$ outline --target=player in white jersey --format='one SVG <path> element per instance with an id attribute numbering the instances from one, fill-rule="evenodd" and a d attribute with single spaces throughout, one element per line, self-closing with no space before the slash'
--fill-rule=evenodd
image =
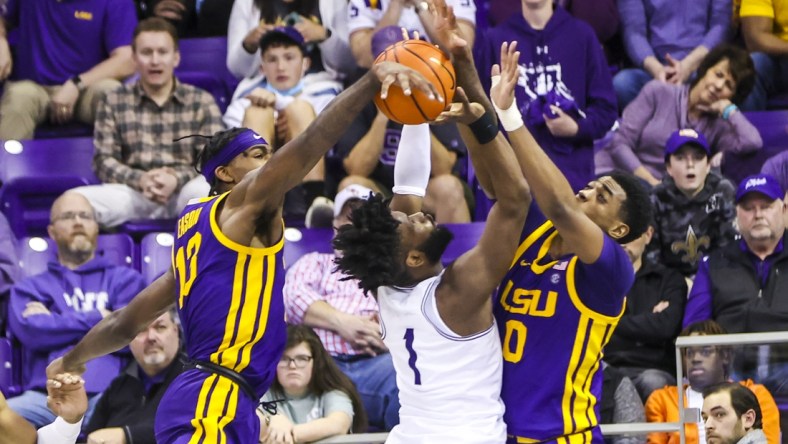
<path id="1" fill-rule="evenodd" d="M 348 33 L 351 50 L 359 66 L 368 68 L 376 56 L 371 50 L 373 33 L 377 30 L 391 25 L 418 32 L 420 36 L 432 36 L 431 24 L 433 17 L 427 8 L 428 2 L 420 0 L 350 0 L 348 6 Z M 472 46 L 475 35 L 476 6 L 474 0 L 447 0 L 448 4 L 454 9 L 462 37 Z"/>
<path id="2" fill-rule="evenodd" d="M 400 424 L 389 433 L 388 443 L 457 443 L 478 444 L 505 443 L 507 430 L 502 419 L 503 405 L 500 399 L 502 364 L 500 341 L 492 315 L 491 293 L 509 268 L 530 201 L 530 192 L 511 149 L 490 114 L 478 103 L 470 104 L 459 89 L 462 104 L 454 103 L 448 113 L 461 123 L 461 133 L 470 150 L 476 171 L 486 189 L 497 201 L 490 211 L 484 231 L 476 246 L 461 256 L 444 270 L 440 259 L 452 236 L 448 229 L 436 225 L 431 217 L 421 212 L 424 194 L 430 171 L 429 131 L 426 125 L 404 127 L 395 166 L 395 194 L 389 205 L 376 195 L 354 208 L 350 224 L 339 228 L 333 244 L 340 254 L 336 262 L 341 271 L 358 280 L 360 287 L 375 294 L 379 302 L 384 340 L 393 357 L 400 394 Z M 475 101 L 489 103 L 481 90 L 468 47 L 461 44 L 451 10 L 444 7 L 440 15 L 449 25 L 444 25 L 449 48 L 454 55 L 458 81 Z"/>

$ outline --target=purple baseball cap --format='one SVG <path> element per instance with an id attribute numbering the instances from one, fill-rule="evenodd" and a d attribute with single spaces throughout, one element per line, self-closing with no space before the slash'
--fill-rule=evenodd
<path id="1" fill-rule="evenodd" d="M 277 41 L 291 41 L 301 49 L 302 53 L 306 54 L 305 41 L 300 32 L 293 27 L 275 27 L 275 28 L 265 33 L 261 38 L 259 44 L 261 54 L 265 52 L 269 45 Z"/>
<path id="2" fill-rule="evenodd" d="M 371 40 L 371 50 L 373 58 L 377 58 L 386 48 L 395 43 L 404 40 L 401 26 L 391 25 L 382 28 L 374 33 Z"/>
<path id="3" fill-rule="evenodd" d="M 704 135 L 691 128 L 685 128 L 673 132 L 668 139 L 665 146 L 665 160 L 666 160 L 683 146 L 689 144 L 700 147 L 705 152 L 708 157 L 712 154 Z"/>
<path id="4" fill-rule="evenodd" d="M 783 199 L 784 195 L 784 191 L 777 180 L 770 175 L 764 174 L 755 174 L 747 177 L 739 184 L 735 200 L 737 204 L 747 195 L 753 192 L 757 192 L 762 194 L 773 201 Z"/>

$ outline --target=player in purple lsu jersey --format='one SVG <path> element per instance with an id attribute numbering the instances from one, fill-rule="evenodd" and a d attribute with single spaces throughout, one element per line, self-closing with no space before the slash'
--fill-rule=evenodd
<path id="1" fill-rule="evenodd" d="M 355 116 L 373 98 L 380 86 L 383 94 L 393 82 L 407 91 L 413 86 L 435 95 L 435 89 L 422 76 L 398 63 L 379 64 L 329 105 L 305 132 L 273 154 L 268 143 L 250 129 L 233 129 L 215 134 L 200 154 L 200 169 L 218 195 L 190 203 L 185 207 L 177 224 L 172 269 L 145 289 L 124 309 L 113 313 L 95 326 L 71 352 L 49 365 L 48 373 L 82 373 L 85 361 L 125 346 L 136 334 L 176 302 L 183 324 L 187 352 L 191 360 L 188 367 L 170 386 L 159 407 L 155 426 L 157 443 L 257 443 L 267 432 L 262 414 L 256 414 L 258 402 L 274 378 L 286 337 L 280 279 L 284 279 L 282 254 L 283 238 L 282 205 L 285 192 L 297 184 L 336 141 Z"/>
<path id="2" fill-rule="evenodd" d="M 504 363 L 502 397 L 506 407 L 504 418 L 511 443 L 553 442 L 564 443 L 602 443 L 602 437 L 598 427 L 602 348 L 608 341 L 624 308 L 624 297 L 634 280 L 633 267 L 621 245 L 637 238 L 644 232 L 651 217 L 651 208 L 646 190 L 633 176 L 614 174 L 593 181 L 575 195 L 566 179 L 525 128 L 519 111 L 513 103 L 506 110 L 496 109 L 532 190 L 536 204 L 529 211 L 513 262 L 494 299 L 494 313 L 500 330 Z M 506 68 L 518 62 L 510 52 L 502 51 L 502 73 L 498 81 L 513 94 L 519 70 Z"/>

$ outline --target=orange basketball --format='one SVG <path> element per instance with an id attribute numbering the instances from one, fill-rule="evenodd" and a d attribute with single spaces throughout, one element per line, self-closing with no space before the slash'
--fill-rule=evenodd
<path id="1" fill-rule="evenodd" d="M 382 100 L 379 93 L 375 98 L 375 102 L 378 108 L 390 119 L 399 123 L 415 125 L 434 120 L 453 99 L 456 86 L 455 72 L 452 63 L 441 50 L 432 44 L 421 40 L 412 39 L 398 42 L 386 48 L 376 59 L 375 63 L 386 61 L 395 61 L 419 72 L 430 82 L 434 85 L 439 94 L 444 98 L 443 103 L 437 99 L 431 100 L 428 95 L 413 87 L 411 96 L 406 96 L 398 85 L 392 85 L 389 89 L 387 98 Z"/>

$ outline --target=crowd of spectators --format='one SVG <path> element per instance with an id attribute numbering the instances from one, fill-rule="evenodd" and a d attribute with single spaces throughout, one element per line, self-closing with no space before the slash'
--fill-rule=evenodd
<path id="1" fill-rule="evenodd" d="M 725 155 L 755 153 L 765 145 L 747 111 L 766 110 L 771 99 L 788 92 L 788 2 L 777 0 L 596 0 L 446 0 L 454 9 L 462 36 L 473 48 L 479 78 L 487 90 L 504 41 L 516 40 L 521 56 L 516 101 L 530 132 L 577 191 L 599 175 L 621 169 L 639 177 L 650 189 L 655 218 L 646 234 L 625 246 L 637 275 L 624 311 L 605 351 L 603 417 L 613 421 L 677 421 L 677 385 L 682 384 L 689 407 L 704 408 L 704 391 L 734 378 L 754 392 L 760 405 L 757 427 L 769 443 L 777 443 L 781 424 L 774 399 L 788 399 L 788 351 L 779 345 L 738 353 L 721 346 L 687 350 L 684 356 L 685 381 L 676 381 L 674 340 L 681 336 L 788 330 L 788 285 L 778 275 L 788 273 L 784 240 L 788 217 L 788 152 L 767 160 L 761 172 L 734 184 L 719 169 Z M 53 422 L 57 416 L 46 407 L 45 367 L 105 316 L 123 306 L 143 287 L 142 277 L 130 268 L 116 266 L 95 255 L 97 235 L 134 219 L 173 219 L 190 199 L 209 195 L 210 186 L 193 167 L 204 138 L 227 127 L 251 127 L 275 149 L 301 134 L 334 97 L 363 73 L 386 46 L 404 38 L 401 29 L 430 41 L 435 34 L 427 1 L 405 0 L 93 0 L 78 4 L 40 0 L 0 0 L 0 140 L 31 139 L 41 127 L 59 128 L 79 122 L 93 127 L 95 175 L 102 183 L 75 188 L 52 204 L 48 233 L 57 245 L 57 259 L 41 274 L 23 279 L 15 253 L 17 241 L 0 213 L 0 327 L 21 346 L 24 368 L 23 392 L 6 405 L 38 428 Z M 289 267 L 283 293 L 293 336 L 280 365 L 280 380 L 266 400 L 287 399 L 285 412 L 275 416 L 274 429 L 322 438 L 319 427 L 337 431 L 389 430 L 398 423 L 398 392 L 391 358 L 379 337 L 378 305 L 333 267 L 334 254 L 310 253 Z M 177 316 L 166 313 L 124 350 L 91 363 L 84 377 L 89 404 L 83 423 L 88 442 L 151 442 L 156 402 L 181 367 Z M 352 207 L 371 193 L 390 195 L 402 127 L 369 105 L 330 152 L 285 199 L 287 222 L 334 229 L 348 222 Z M 431 173 L 424 204 L 440 224 L 472 222 L 479 195 L 465 171 L 467 153 L 455 126 L 433 125 L 430 132 Z M 226 36 L 228 58 L 219 61 L 239 82 L 224 115 L 211 93 L 178 79 L 181 38 Z M 324 378 L 316 371 L 340 372 L 348 379 L 327 392 L 313 393 L 287 382 L 286 371 L 313 370 L 310 378 Z M 708 424 L 687 425 L 688 442 L 702 442 Z M 675 436 L 655 433 L 648 442 L 677 442 Z M 644 442 L 644 437 L 622 437 L 616 443 Z M 758 372 L 764 361 L 770 366 L 768 376 Z"/>

